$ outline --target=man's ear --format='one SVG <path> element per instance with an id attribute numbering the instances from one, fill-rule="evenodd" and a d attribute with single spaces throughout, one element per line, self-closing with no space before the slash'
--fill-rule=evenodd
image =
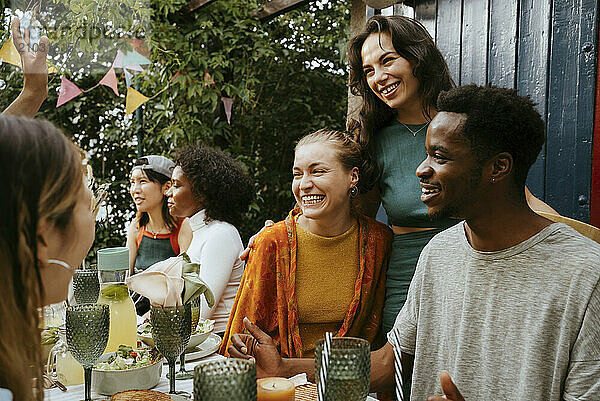
<path id="1" fill-rule="evenodd" d="M 489 182 L 494 183 L 499 182 L 503 180 L 513 172 L 514 167 L 514 163 L 513 158 L 511 154 L 507 152 L 501 152 L 490 158 L 489 163 Z"/>
<path id="2" fill-rule="evenodd" d="M 168 180 L 170 181 L 166 181 L 162 186 L 162 193 L 165 197 L 167 192 L 171 187 L 172 185 L 172 181 Z"/>

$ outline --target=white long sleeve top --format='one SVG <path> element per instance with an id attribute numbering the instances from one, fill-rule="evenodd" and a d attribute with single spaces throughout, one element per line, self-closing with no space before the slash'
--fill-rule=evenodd
<path id="1" fill-rule="evenodd" d="M 203 209 L 188 219 L 193 233 L 193 237 L 187 252 L 192 261 L 200 264 L 200 276 L 214 293 L 215 301 L 213 308 L 209 308 L 204 297 L 201 297 L 202 301 L 200 315 L 202 319 L 215 319 L 214 332 L 219 333 L 225 331 L 229 317 L 244 269 L 244 263 L 239 259 L 239 255 L 244 248 L 239 233 L 235 227 L 229 223 L 217 220 L 211 220 L 205 224 L 205 210 Z"/>

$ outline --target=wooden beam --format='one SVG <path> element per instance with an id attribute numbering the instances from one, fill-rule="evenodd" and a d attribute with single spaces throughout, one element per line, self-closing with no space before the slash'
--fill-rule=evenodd
<path id="1" fill-rule="evenodd" d="M 189 11 L 193 11 L 214 1 L 215 0 L 191 0 L 188 4 L 187 8 L 188 8 Z"/>
<path id="2" fill-rule="evenodd" d="M 260 9 L 251 13 L 252 16 L 261 20 L 273 18 L 291 10 L 307 3 L 313 0 L 270 0 L 265 3 Z"/>

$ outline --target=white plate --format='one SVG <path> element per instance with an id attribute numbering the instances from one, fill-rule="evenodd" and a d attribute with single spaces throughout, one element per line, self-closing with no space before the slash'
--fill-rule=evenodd
<path id="1" fill-rule="evenodd" d="M 186 350 L 186 361 L 191 361 L 199 359 L 210 355 L 218 351 L 222 340 L 220 336 L 212 332 L 209 337 L 199 345 L 193 349 L 189 350 Z"/>

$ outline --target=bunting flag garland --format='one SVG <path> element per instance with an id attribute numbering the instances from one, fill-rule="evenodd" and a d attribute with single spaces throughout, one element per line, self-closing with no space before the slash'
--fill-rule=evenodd
<path id="1" fill-rule="evenodd" d="M 136 109 L 149 100 L 149 98 L 143 95 L 134 89 L 130 87 L 127 89 L 126 104 L 126 114 L 132 114 Z"/>
<path id="2" fill-rule="evenodd" d="M 166 86 L 149 98 L 132 88 L 133 71 L 144 71 L 141 64 L 152 64 L 146 56 L 149 52 L 143 40 L 136 39 L 128 42 L 133 46 L 134 51 L 124 52 L 118 50 L 111 67 L 99 82 L 92 87 L 84 91 L 65 77 L 61 75 L 61 83 L 56 107 L 58 108 L 81 94 L 92 90 L 100 84 L 111 88 L 116 95 L 120 96 L 118 88 L 118 80 L 115 68 L 123 68 L 127 88 L 126 99 L 126 115 L 131 114 L 142 105 L 167 90 L 177 77 L 183 75 L 185 76 L 185 86 L 195 81 L 185 72 L 177 71 Z M 13 41 L 9 38 L 0 49 L 0 63 L 7 63 L 21 67 L 21 61 L 19 53 L 14 45 Z M 222 100 L 228 124 L 231 124 L 233 98 L 222 96 Z M 210 74 L 205 70 L 203 77 L 205 87 L 209 86 L 216 87 L 215 82 Z M 58 69 L 49 61 L 47 61 L 49 75 L 57 73 Z"/>
<path id="3" fill-rule="evenodd" d="M 118 96 L 119 96 L 118 87 L 118 82 L 116 74 L 114 68 L 111 67 L 99 83 L 99 84 L 104 85 L 112 89 L 114 93 Z"/>
<path id="4" fill-rule="evenodd" d="M 65 103 L 80 95 L 80 94 L 84 92 L 73 83 L 63 76 L 61 79 L 61 87 L 60 87 L 58 99 L 56 107 L 59 107 Z"/>
<path id="5" fill-rule="evenodd" d="M 126 82 L 126 86 L 128 89 L 130 86 L 131 88 L 133 75 L 128 70 L 124 68 L 123 70 L 124 72 Z"/>
<path id="6" fill-rule="evenodd" d="M 20 56 L 12 40 L 9 38 L 4 44 L 0 50 L 0 58 L 3 63 L 8 63 L 16 66 L 21 67 Z"/>
<path id="7" fill-rule="evenodd" d="M 233 98 L 223 97 L 221 99 L 224 105 L 224 107 L 227 119 L 228 124 L 231 124 L 231 118 Z"/>

